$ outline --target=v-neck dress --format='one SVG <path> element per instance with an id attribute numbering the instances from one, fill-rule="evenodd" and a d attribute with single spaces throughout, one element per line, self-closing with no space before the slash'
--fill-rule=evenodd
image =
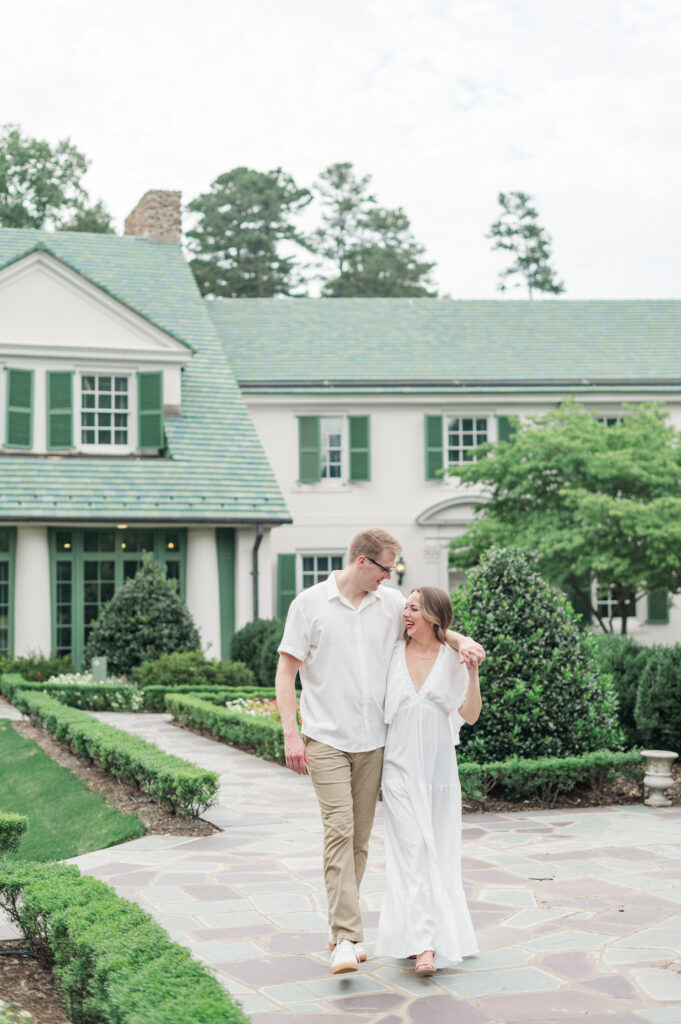
<path id="1" fill-rule="evenodd" d="M 458 712 L 468 686 L 468 674 L 455 652 L 443 644 L 430 673 L 417 693 L 407 669 L 404 641 L 395 644 L 388 674 L 385 713 L 388 732 L 384 755 L 382 786 L 385 832 L 386 890 L 382 906 L 375 949 L 377 955 L 404 958 L 427 949 L 435 950 L 435 967 L 448 967 L 478 951 L 461 877 L 461 794 L 455 750 L 462 719 Z"/>

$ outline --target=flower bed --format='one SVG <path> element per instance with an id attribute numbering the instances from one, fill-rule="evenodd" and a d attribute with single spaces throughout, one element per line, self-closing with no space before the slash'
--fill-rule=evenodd
<path id="1" fill-rule="evenodd" d="M 136 686 L 124 680 L 109 681 L 102 683 L 95 682 L 89 673 L 64 675 L 53 677 L 44 682 L 29 682 L 16 673 L 5 673 L 0 678 L 0 691 L 10 702 L 14 704 L 14 694 L 21 689 L 48 695 L 68 706 L 83 710 L 100 711 L 138 711 L 144 707 L 144 698 Z"/>

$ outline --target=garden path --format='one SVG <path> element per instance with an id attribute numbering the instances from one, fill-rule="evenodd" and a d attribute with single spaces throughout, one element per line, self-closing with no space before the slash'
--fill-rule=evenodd
<path id="1" fill-rule="evenodd" d="M 73 862 L 149 910 L 174 938 L 211 966 L 257 1024 L 450 1024 L 547 1024 L 558 1020 L 565 1024 L 680 1024 L 681 1010 L 681 810 L 639 806 L 464 816 L 464 875 L 482 954 L 430 979 L 415 979 L 407 962 L 373 958 L 371 949 L 384 882 L 382 809 L 379 805 L 362 899 L 369 959 L 355 975 L 333 978 L 329 972 L 321 862 L 321 825 L 311 783 L 282 767 L 170 725 L 169 716 L 104 713 L 95 717 L 155 742 L 164 749 L 221 774 L 220 802 L 203 815 L 224 830 L 203 839 L 151 836 L 77 858 Z"/>

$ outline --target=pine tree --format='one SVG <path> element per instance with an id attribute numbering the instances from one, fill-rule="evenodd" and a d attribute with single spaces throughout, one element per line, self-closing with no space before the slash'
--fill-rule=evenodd
<path id="1" fill-rule="evenodd" d="M 501 249 L 513 254 L 514 260 L 510 266 L 499 273 L 498 291 L 507 291 L 509 278 L 519 276 L 524 279 L 531 300 L 535 291 L 558 295 L 566 291 L 564 284 L 556 279 L 555 272 L 550 265 L 551 251 L 551 238 L 538 223 L 538 212 L 531 204 L 531 197 L 526 193 L 518 191 L 498 194 L 498 200 L 503 212 L 492 225 L 486 237 L 493 241 L 493 250 Z M 521 282 L 515 282 L 511 287 L 518 287 Z"/>

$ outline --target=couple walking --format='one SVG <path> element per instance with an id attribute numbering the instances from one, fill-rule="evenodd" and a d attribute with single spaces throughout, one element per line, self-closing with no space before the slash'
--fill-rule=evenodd
<path id="1" fill-rule="evenodd" d="M 461 800 L 454 745 L 462 721 L 476 722 L 481 706 L 477 667 L 485 652 L 475 641 L 448 629 L 453 614 L 448 594 L 435 587 L 423 587 L 411 592 L 406 601 L 396 589 L 380 587 L 390 575 L 402 545 L 384 529 L 370 529 L 357 534 L 350 543 L 346 567 L 298 595 L 290 606 L 280 647 L 275 689 L 284 732 L 287 767 L 302 775 L 309 771 L 320 807 L 324 831 L 324 868 L 334 975 L 354 971 L 365 958 L 359 896 L 378 795 L 382 787 L 385 824 L 387 887 L 379 923 L 376 954 L 416 958 L 415 972 L 426 975 L 478 951 L 461 881 Z M 295 679 L 300 672 L 302 735 L 297 730 Z"/>

